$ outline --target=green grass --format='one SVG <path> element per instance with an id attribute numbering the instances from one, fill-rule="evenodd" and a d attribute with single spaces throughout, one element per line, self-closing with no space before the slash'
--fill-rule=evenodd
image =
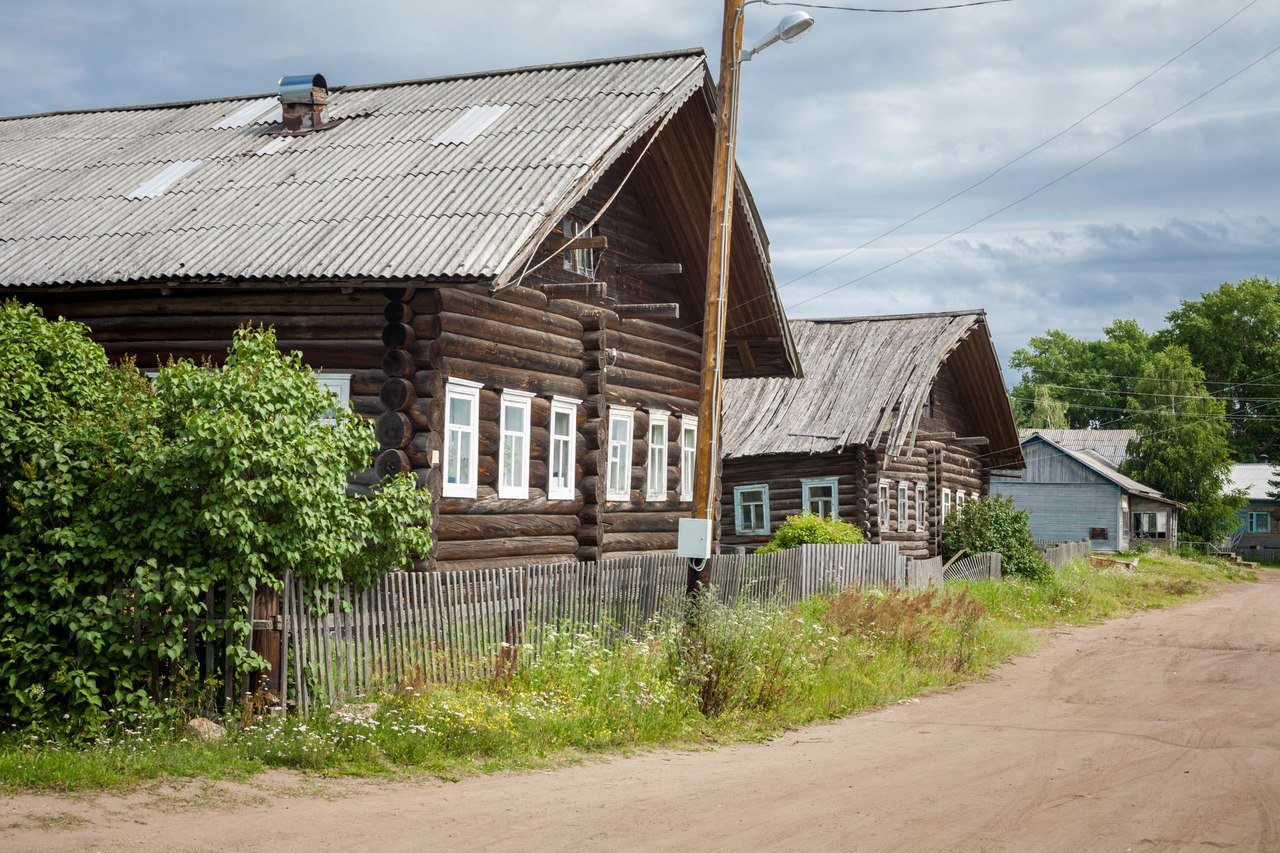
<path id="1" fill-rule="evenodd" d="M 1039 584 L 1015 581 L 949 584 L 945 592 L 916 594 L 849 591 L 809 600 L 796 607 L 702 603 L 695 619 L 653 623 L 644 632 L 601 640 L 599 632 L 576 632 L 571 625 L 546 631 L 543 654 L 525 662 L 504 680 L 456 685 L 405 684 L 375 697 L 377 711 L 369 718 L 341 709 L 299 718 L 230 721 L 226 741 L 214 744 L 190 741 L 170 731 L 120 732 L 91 744 L 72 745 L 27 732 L 0 737 L 0 787 L 11 790 L 70 790 L 121 787 L 164 778 L 243 778 L 270 766 L 333 775 L 394 775 L 426 773 L 452 779 L 475 772 L 554 766 L 593 755 L 657 747 L 764 739 L 792 727 L 843 716 L 969 680 L 1040 643 L 1047 626 L 1081 624 L 1202 595 L 1220 583 L 1252 579 L 1252 572 L 1222 563 L 1144 554 L 1135 573 L 1100 571 L 1078 562 Z"/>

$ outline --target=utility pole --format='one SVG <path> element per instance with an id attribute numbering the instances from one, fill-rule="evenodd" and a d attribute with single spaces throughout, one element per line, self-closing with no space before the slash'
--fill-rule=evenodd
<path id="1" fill-rule="evenodd" d="M 694 517 L 709 520 L 708 536 L 715 542 L 719 517 L 721 405 L 724 343 L 726 320 L 725 293 L 729 265 L 735 176 L 734 132 L 736 123 L 737 69 L 742 42 L 744 0 L 725 0 L 718 88 L 718 106 L 711 197 L 699 410 L 700 417 L 695 467 Z M 699 568 L 691 560 L 687 587 L 692 591 L 707 581 L 705 567 Z"/>

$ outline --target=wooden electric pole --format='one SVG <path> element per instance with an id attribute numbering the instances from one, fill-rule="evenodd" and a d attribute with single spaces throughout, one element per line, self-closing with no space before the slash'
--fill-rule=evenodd
<path id="1" fill-rule="evenodd" d="M 725 0 L 718 88 L 718 108 L 712 178 L 699 410 L 699 424 L 695 470 L 694 515 L 709 520 L 709 536 L 715 541 L 719 521 L 720 457 L 724 339 L 726 320 L 725 293 L 729 266 L 734 195 L 737 67 L 741 50 L 744 0 Z M 707 580 L 705 568 L 699 572 L 691 562 L 688 583 L 691 592 Z"/>

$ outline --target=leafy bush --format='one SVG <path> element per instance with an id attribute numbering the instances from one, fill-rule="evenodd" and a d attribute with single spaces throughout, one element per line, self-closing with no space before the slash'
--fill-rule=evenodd
<path id="1" fill-rule="evenodd" d="M 113 368 L 80 324 L 46 321 L 38 310 L 11 302 L 0 308 L 0 460 L 0 484 L 6 513 L 0 520 L 0 720 L 26 726 L 55 720 L 81 730 L 155 711 L 157 694 L 165 691 L 155 673 L 170 675 L 169 687 L 191 685 L 182 665 L 196 639 L 223 642 L 236 674 L 256 671 L 266 663 L 247 649 L 247 604 L 255 588 L 278 587 L 284 571 L 323 581 L 364 581 L 407 562 L 429 546 L 423 527 L 428 499 L 408 477 L 388 481 L 369 499 L 346 495 L 346 474 L 366 467 L 376 446 L 370 427 L 351 412 L 339 412 L 332 427 L 319 422 L 334 406 L 296 354 L 280 354 L 271 331 L 238 331 L 225 365 L 217 369 L 180 361 L 163 368 L 152 386 L 130 363 Z M 224 589 L 231 617 L 217 639 L 207 622 L 206 595 Z"/>
<path id="2" fill-rule="evenodd" d="M 770 542 L 756 551 L 763 554 L 784 550 L 806 544 L 864 544 L 866 540 L 860 528 L 856 526 L 833 517 L 827 519 L 806 511 L 802 514 L 787 517 L 783 524 L 779 526 Z"/>
<path id="3" fill-rule="evenodd" d="M 1036 551 L 1029 530 L 1029 518 L 1027 512 L 1016 509 L 1011 498 L 995 495 L 982 500 L 970 501 L 950 514 L 944 524 L 942 534 L 942 550 L 944 558 L 949 560 L 962 549 L 969 554 L 996 552 L 1002 554 L 1002 569 L 1004 573 L 1018 575 L 1035 580 L 1047 579 L 1053 572 Z"/>

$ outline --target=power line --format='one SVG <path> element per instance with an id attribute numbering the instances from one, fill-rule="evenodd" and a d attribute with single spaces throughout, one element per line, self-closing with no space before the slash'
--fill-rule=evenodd
<path id="1" fill-rule="evenodd" d="M 894 14 L 948 10 L 1010 2 L 1012 0 L 974 0 L 970 2 L 936 6 L 899 9 L 853 7 L 849 6 L 790 2 L 783 0 L 760 0 L 764 5 L 781 6 L 837 11 Z"/>
<path id="2" fill-rule="evenodd" d="M 1138 375 L 1115 374 L 1089 371 L 1079 371 L 1069 368 L 1058 368 L 1042 366 L 1026 368 L 1020 375 L 1020 381 L 1028 382 L 1032 385 L 1046 384 L 1033 381 L 1030 376 L 1040 372 L 1061 375 L 1098 378 L 1139 380 L 1172 383 L 1182 382 L 1183 380 L 1158 377 L 1146 377 Z M 1222 388 L 1210 390 L 1224 391 L 1248 385 L 1261 388 L 1280 388 L 1280 384 L 1273 383 L 1261 384 L 1261 380 L 1272 378 L 1280 374 L 1275 373 L 1255 379 L 1242 382 L 1229 382 L 1222 380 L 1204 380 L 1205 385 L 1218 385 Z"/>
<path id="3" fill-rule="evenodd" d="M 991 213 L 978 219 L 895 260 L 839 285 L 784 308 L 793 309 L 857 283 L 906 261 L 991 219 L 1024 202 L 1084 169 L 1098 160 L 1120 148 L 1186 109 L 1280 51 L 1280 46 L 1277 46 L 1190 100 L 1079 165 Z"/>
<path id="4" fill-rule="evenodd" d="M 782 284 L 780 288 L 787 287 L 848 257 L 876 243 L 988 182 L 1006 169 L 1057 140 L 1140 86 L 1201 44 L 1260 0 L 1251 0 L 1232 15 L 1171 58 L 1111 98 L 1058 132 L 987 174 L 981 179 L 860 245 Z"/>
<path id="5" fill-rule="evenodd" d="M 1041 387 L 1090 392 L 1100 394 L 1163 398 L 1190 399 L 1201 399 L 1209 397 L 1215 400 L 1221 400 L 1224 398 L 1208 394 L 1177 394 L 1158 392 L 1146 392 L 1130 391 L 1122 389 L 1104 389 L 1085 386 L 1075 386 L 1047 383 L 1035 383 L 1036 387 Z M 1250 398 L 1250 402 L 1280 402 L 1280 398 Z M 1181 381 L 1179 380 L 1166 380 L 1170 381 Z"/>

